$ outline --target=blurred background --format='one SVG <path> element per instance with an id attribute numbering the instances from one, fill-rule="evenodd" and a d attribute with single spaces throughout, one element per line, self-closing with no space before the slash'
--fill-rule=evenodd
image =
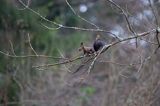
<path id="1" fill-rule="evenodd" d="M 149 35 L 138 40 L 138 48 L 135 44 L 135 39 L 129 40 L 118 44 L 112 47 L 100 56 L 96 62 L 89 75 L 85 80 L 81 81 L 81 78 L 86 75 L 86 71 L 90 65 L 90 61 L 82 65 L 86 58 L 75 61 L 71 63 L 51 67 L 33 68 L 35 66 L 46 64 L 52 64 L 65 61 L 63 58 L 73 58 L 84 54 L 78 50 L 81 42 L 88 46 L 92 46 L 97 34 L 101 35 L 101 38 L 108 44 L 117 41 L 113 33 L 121 39 L 134 35 L 129 30 L 124 16 L 120 10 L 106 0 L 21 0 L 0 0 L 0 80 L 0 106 L 160 106 L 160 55 L 159 51 L 153 55 L 154 50 L 157 48 L 157 41 L 154 33 L 149 34 Z M 131 25 L 136 33 L 141 33 L 152 30 L 157 27 L 155 16 L 156 15 L 158 21 L 159 20 L 160 8 L 160 0 L 114 0 L 114 2 L 123 8 L 126 12 Z M 57 57 L 61 57 L 62 59 L 57 58 L 35 57 L 30 57 L 27 55 L 35 55 L 34 51 L 32 50 L 31 45 L 38 55 L 43 55 Z M 96 29 L 98 28 L 106 31 L 86 30 L 89 29 Z M 69 73 L 79 70 L 77 73 Z M 112 34 L 105 32 L 109 30 Z M 59 23 L 57 25 L 51 22 Z M 153 12 L 154 9 L 155 14 Z"/>

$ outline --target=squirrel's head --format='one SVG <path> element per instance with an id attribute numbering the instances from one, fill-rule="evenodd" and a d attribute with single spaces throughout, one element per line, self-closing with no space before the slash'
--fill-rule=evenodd
<path id="1" fill-rule="evenodd" d="M 99 34 L 96 36 L 96 40 L 100 39 L 100 35 Z"/>
<path id="2" fill-rule="evenodd" d="M 81 47 L 77 50 L 82 51 L 84 46 L 83 42 L 81 42 L 80 46 Z"/>

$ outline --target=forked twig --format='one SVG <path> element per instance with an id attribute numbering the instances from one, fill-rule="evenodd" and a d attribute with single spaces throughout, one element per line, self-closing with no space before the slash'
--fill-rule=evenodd
<path id="1" fill-rule="evenodd" d="M 25 4 L 22 0 L 18 0 L 24 7 L 38 16 L 42 19 L 51 24 L 56 26 L 56 28 L 50 27 L 47 26 L 41 23 L 44 27 L 50 30 L 56 30 L 62 28 L 71 29 L 85 31 L 100 32 L 104 32 L 109 34 L 113 37 L 117 38 L 119 41 L 120 38 L 116 35 L 113 33 L 112 32 L 97 28 L 93 29 L 92 28 L 90 29 L 78 27 L 66 26 L 58 23 L 54 21 L 51 21 L 47 19 L 39 13 L 35 11 L 26 5 Z"/>
<path id="2" fill-rule="evenodd" d="M 130 22 L 129 23 L 128 15 L 123 8 L 116 3 L 112 0 L 105 0 L 107 1 L 114 5 L 116 7 L 121 11 L 124 16 L 127 23 L 128 28 L 131 33 L 133 33 L 134 36 L 138 35 L 137 34 L 133 29 L 133 28 Z M 138 40 L 137 42 L 138 39 L 136 37 L 136 48 L 138 45 Z"/>
<path id="3" fill-rule="evenodd" d="M 106 45 L 103 47 L 104 48 L 100 50 L 102 51 L 98 52 L 98 55 L 97 53 L 91 64 L 88 70 L 89 70 L 88 73 L 89 73 L 95 62 L 101 53 L 105 52 L 108 48 L 113 47 L 113 46 L 125 41 L 131 40 L 132 39 L 139 38 L 147 35 L 151 33 L 156 31 L 156 29 L 151 29 L 153 30 L 145 32 L 138 34 L 136 35 L 138 36 L 133 36 L 122 39 L 123 40 L 116 41 L 108 45 Z M 77 60 L 84 58 L 86 56 L 79 56 L 81 57 L 77 57 L 72 59 L 65 60 L 65 61 L 53 64 L 42 64 L 44 65 L 33 66 L 33 68 L 46 67 L 54 66 L 59 65 L 65 64 L 76 61 Z"/>

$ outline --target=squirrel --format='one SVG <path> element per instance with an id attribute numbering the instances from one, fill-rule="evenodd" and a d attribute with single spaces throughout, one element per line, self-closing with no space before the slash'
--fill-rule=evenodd
<path id="1" fill-rule="evenodd" d="M 86 54 L 87 55 L 93 54 L 94 52 L 94 51 L 93 47 L 84 46 L 83 42 L 82 41 L 79 49 L 79 51 L 83 51 L 84 55 Z"/>
<path id="2" fill-rule="evenodd" d="M 101 48 L 102 50 L 102 48 L 106 43 L 102 40 L 100 39 L 100 35 L 97 35 L 96 39 L 93 44 L 94 51 L 96 51 L 96 52 L 100 50 Z"/>

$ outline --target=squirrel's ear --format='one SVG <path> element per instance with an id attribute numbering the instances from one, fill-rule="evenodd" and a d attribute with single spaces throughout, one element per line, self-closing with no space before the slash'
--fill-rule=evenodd
<path id="1" fill-rule="evenodd" d="M 99 33 L 96 37 L 96 40 L 100 38 L 100 37 Z"/>
<path id="2" fill-rule="evenodd" d="M 82 47 L 83 43 L 82 41 L 80 45 L 81 45 Z"/>

